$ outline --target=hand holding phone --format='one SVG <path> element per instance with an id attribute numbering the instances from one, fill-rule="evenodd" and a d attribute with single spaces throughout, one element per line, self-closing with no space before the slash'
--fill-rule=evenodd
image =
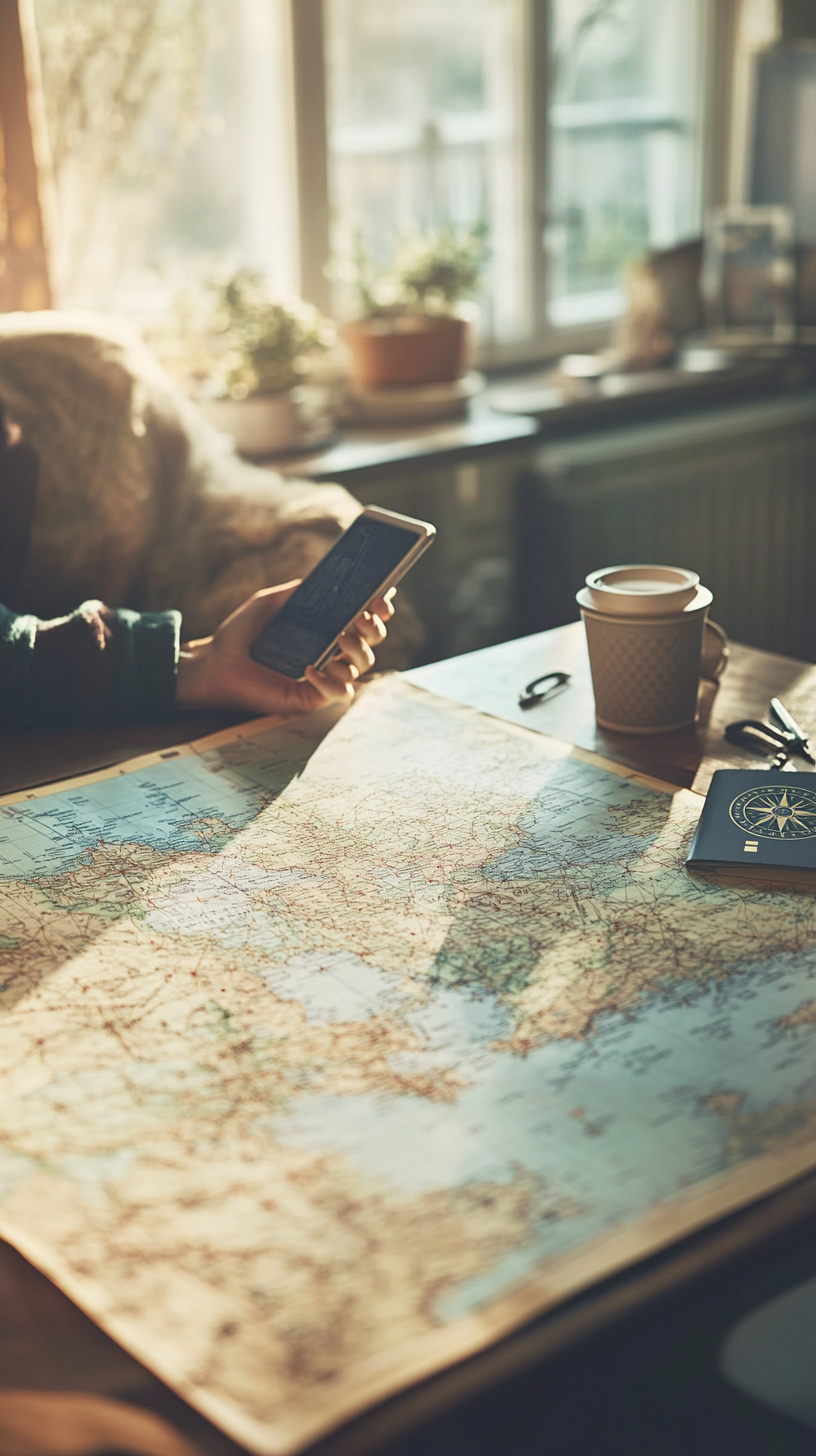
<path id="1" fill-rule="evenodd" d="M 435 529 L 431 524 L 375 507 L 366 507 L 270 622 L 252 641 L 249 652 L 253 660 L 290 678 L 302 680 L 309 665 L 320 670 L 334 653 L 339 638 L 374 598 L 380 597 L 400 580 L 434 539 Z"/>
<path id="2" fill-rule="evenodd" d="M 355 681 L 366 673 L 374 662 L 374 653 L 387 634 L 387 625 L 394 611 L 390 592 L 373 600 L 368 611 L 361 612 L 337 644 L 343 650 L 319 672 L 307 667 L 303 680 L 296 680 L 268 670 L 249 658 L 250 644 L 270 619 L 278 613 L 296 591 L 299 584 L 289 583 L 256 592 L 219 625 L 212 637 L 182 642 L 177 666 L 176 705 L 183 710 L 222 709 L 267 714 L 298 714 L 353 695 Z"/>

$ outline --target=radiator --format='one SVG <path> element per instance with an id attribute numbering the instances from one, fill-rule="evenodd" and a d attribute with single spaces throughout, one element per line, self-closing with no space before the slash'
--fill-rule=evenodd
<path id="1" fill-rule="evenodd" d="M 675 564 L 695 569 L 714 594 L 712 614 L 736 641 L 816 661 L 816 393 L 807 393 L 637 428 L 610 431 L 542 448 L 518 484 L 518 544 L 520 611 L 530 631 L 577 619 L 575 593 L 591 569 L 630 561 Z"/>

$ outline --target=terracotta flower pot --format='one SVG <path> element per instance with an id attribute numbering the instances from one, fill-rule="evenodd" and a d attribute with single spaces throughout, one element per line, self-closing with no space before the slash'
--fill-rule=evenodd
<path id="1" fill-rule="evenodd" d="M 364 389 L 451 382 L 461 377 L 466 370 L 468 324 L 466 320 L 453 316 L 406 313 L 389 317 L 364 319 L 347 324 L 343 331 L 352 356 L 352 383 Z"/>

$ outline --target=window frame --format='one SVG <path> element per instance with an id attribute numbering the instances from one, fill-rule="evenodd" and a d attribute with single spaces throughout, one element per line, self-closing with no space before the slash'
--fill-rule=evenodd
<path id="1" fill-rule="evenodd" d="M 482 341 L 476 358 L 479 366 L 490 370 L 541 363 L 569 352 L 591 352 L 607 345 L 612 321 L 603 319 L 582 324 L 556 325 L 547 318 L 547 262 L 541 239 L 548 220 L 549 101 L 549 0 L 522 0 L 523 111 L 523 144 L 526 153 L 527 225 L 525 243 L 530 261 L 530 288 L 534 322 L 529 336 L 514 342 Z M 325 311 L 332 313 L 331 287 L 324 268 L 330 253 L 329 147 L 328 138 L 324 0 L 276 0 L 285 8 L 285 22 L 291 48 L 293 177 L 300 293 Z M 733 60 L 741 0 L 698 0 L 697 70 L 701 76 L 699 130 L 695 182 L 695 209 L 702 225 L 707 212 L 727 200 L 731 142 L 731 101 Z"/>

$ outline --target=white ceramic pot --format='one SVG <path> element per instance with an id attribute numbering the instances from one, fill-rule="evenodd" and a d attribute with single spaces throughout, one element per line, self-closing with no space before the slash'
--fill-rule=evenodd
<path id="1" fill-rule="evenodd" d="M 251 396 L 238 400 L 227 397 L 204 398 L 201 403 L 205 414 L 215 428 L 232 438 L 239 454 L 255 458 L 320 447 L 333 437 L 334 423 L 330 409 L 328 390 L 303 385 L 281 393 Z"/>

